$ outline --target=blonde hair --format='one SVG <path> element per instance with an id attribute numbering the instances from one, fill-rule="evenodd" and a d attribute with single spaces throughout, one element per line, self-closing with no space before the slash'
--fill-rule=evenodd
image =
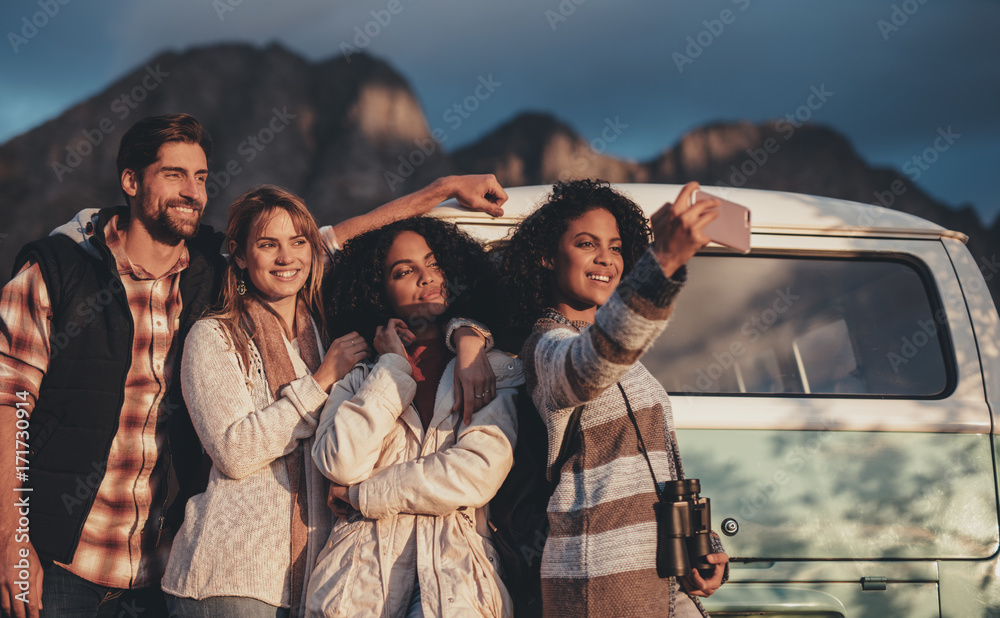
<path id="1" fill-rule="evenodd" d="M 324 246 L 316 223 L 303 200 L 292 192 L 273 185 L 262 185 L 248 191 L 236 199 L 229 207 L 226 234 L 226 244 L 229 254 L 221 288 L 219 308 L 206 316 L 218 320 L 243 361 L 245 369 L 249 370 L 249 344 L 255 335 L 255 326 L 249 318 L 246 305 L 250 298 L 261 298 L 247 275 L 243 277 L 247 293 L 242 296 L 236 292 L 242 270 L 236 263 L 236 257 L 244 259 L 251 241 L 259 235 L 280 209 L 288 214 L 297 232 L 303 235 L 310 244 L 312 260 L 308 278 L 298 293 L 319 327 L 323 347 L 327 335 L 321 290 L 323 275 Z"/>

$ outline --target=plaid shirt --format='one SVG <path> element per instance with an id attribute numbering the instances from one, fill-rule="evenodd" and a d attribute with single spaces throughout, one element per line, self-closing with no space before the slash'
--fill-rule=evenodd
<path id="1" fill-rule="evenodd" d="M 86 521 L 73 561 L 64 568 L 93 583 L 116 588 L 158 586 L 168 557 L 170 542 L 157 543 L 158 522 L 166 489 L 166 460 L 160 456 L 166 446 L 168 403 L 164 401 L 173 377 L 174 360 L 182 342 L 177 340 L 182 301 L 179 289 L 179 273 L 189 265 L 187 249 L 168 272 L 156 279 L 140 266 L 133 264 L 125 253 L 114 216 L 103 229 L 124 288 L 134 325 L 131 365 L 126 376 L 125 392 L 118 429 L 108 455 L 105 473 Z M 0 296 L 0 406 L 14 406 L 19 391 L 28 391 L 32 407 L 49 362 L 51 306 L 39 265 L 30 262 L 4 287 Z"/>

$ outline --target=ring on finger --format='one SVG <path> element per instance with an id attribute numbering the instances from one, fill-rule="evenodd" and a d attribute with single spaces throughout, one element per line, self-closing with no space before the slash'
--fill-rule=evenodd
<path id="1" fill-rule="evenodd" d="M 483 397 L 483 395 L 474 395 L 474 398 L 478 399 L 482 399 Z"/>

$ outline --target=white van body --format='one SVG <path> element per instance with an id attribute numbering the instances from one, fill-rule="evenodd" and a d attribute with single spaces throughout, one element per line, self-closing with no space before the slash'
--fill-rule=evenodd
<path id="1" fill-rule="evenodd" d="M 995 258 L 973 258 L 962 235 L 906 213 L 834 199 L 770 191 L 705 187 L 705 191 L 750 207 L 753 249 L 746 255 L 710 245 L 689 263 L 689 278 L 667 330 L 642 360 L 670 392 L 687 477 L 701 479 L 703 494 L 711 499 L 713 528 L 721 533 L 732 561 L 731 580 L 704 604 L 715 615 L 848 616 L 1000 616 L 996 403 L 1000 400 L 1000 331 L 997 313 L 985 281 L 996 274 Z M 510 188 L 503 218 L 468 212 L 450 200 L 436 208 L 433 215 L 453 221 L 484 242 L 496 242 L 547 197 L 550 186 Z M 678 195 L 680 185 L 616 185 L 649 215 Z"/>

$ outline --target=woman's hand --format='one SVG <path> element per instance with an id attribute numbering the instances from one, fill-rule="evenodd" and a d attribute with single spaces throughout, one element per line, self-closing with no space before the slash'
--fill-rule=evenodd
<path id="1" fill-rule="evenodd" d="M 485 339 L 474 328 L 462 327 L 455 330 L 453 335 L 456 351 L 456 361 L 454 381 L 455 399 L 453 411 L 463 412 L 463 422 L 467 425 L 471 423 L 473 413 L 491 401 L 495 397 L 496 387 L 496 378 L 485 351 Z"/>
<path id="2" fill-rule="evenodd" d="M 696 569 L 692 569 L 689 574 L 678 578 L 678 580 L 686 592 L 692 596 L 705 597 L 709 597 L 720 587 L 721 587 L 726 565 L 730 559 L 726 553 L 713 553 L 706 556 L 707 561 L 715 565 L 712 577 L 706 580 L 700 575 Z"/>
<path id="3" fill-rule="evenodd" d="M 349 500 L 349 487 L 334 483 L 330 486 L 328 494 L 328 506 L 337 518 L 348 519 L 352 507 Z"/>
<path id="4" fill-rule="evenodd" d="M 376 335 L 373 342 L 375 349 L 378 354 L 394 353 L 409 359 L 409 357 L 404 347 L 415 340 L 415 336 L 408 328 L 404 321 L 397 318 L 394 318 L 389 320 L 385 327 L 380 326 L 376 328 Z"/>
<path id="5" fill-rule="evenodd" d="M 312 376 L 325 391 L 329 392 L 330 387 L 350 371 L 352 367 L 370 354 L 370 348 L 365 340 L 356 332 L 352 332 L 333 341 L 330 346 L 320 366 Z"/>
<path id="6" fill-rule="evenodd" d="M 699 183 L 691 182 L 684 186 L 673 204 L 667 203 L 649 218 L 654 236 L 653 249 L 665 275 L 670 277 L 711 240 L 704 232 L 704 227 L 719 216 L 717 210 L 720 202 L 717 198 L 707 197 L 700 197 L 695 203 L 691 203 L 692 194 L 700 188 Z"/>

